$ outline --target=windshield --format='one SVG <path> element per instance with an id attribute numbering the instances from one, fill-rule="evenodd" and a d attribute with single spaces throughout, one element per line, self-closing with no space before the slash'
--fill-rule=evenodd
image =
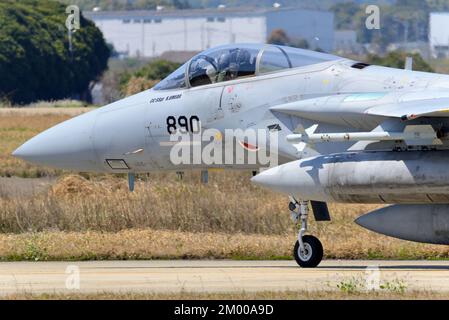
<path id="1" fill-rule="evenodd" d="M 203 85 L 216 83 L 233 80 L 243 77 L 254 76 L 256 72 L 256 61 L 259 50 L 255 48 L 245 47 L 222 47 L 207 51 L 193 58 L 191 61 L 189 69 L 189 82 L 192 87 Z"/>
<path id="2" fill-rule="evenodd" d="M 189 87 L 196 87 L 211 84 L 234 80 L 239 78 L 255 76 L 269 73 L 278 72 L 285 69 L 302 67 L 319 63 L 341 59 L 339 57 L 328 54 L 301 49 L 282 46 L 250 44 L 236 44 L 221 46 L 207 50 L 197 55 L 166 78 L 153 88 L 156 90 L 161 90 L 176 89 Z"/>
<path id="3" fill-rule="evenodd" d="M 185 74 L 187 64 L 184 64 L 166 78 L 157 84 L 153 89 L 156 90 L 162 90 L 175 89 L 184 88 L 186 87 Z"/>
<path id="4" fill-rule="evenodd" d="M 340 57 L 325 53 L 296 48 L 289 47 L 283 46 L 278 46 L 282 51 L 286 53 L 291 63 L 292 68 L 297 68 L 329 61 L 332 61 L 341 59 Z"/>

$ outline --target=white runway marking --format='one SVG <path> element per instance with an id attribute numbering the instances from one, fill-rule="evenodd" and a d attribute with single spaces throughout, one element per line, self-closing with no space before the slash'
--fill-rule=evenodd
<path id="1" fill-rule="evenodd" d="M 318 269 L 301 269 L 292 261 L 217 261 L 102 261 L 80 262 L 8 262 L 0 263 L 0 293 L 4 295 L 16 293 L 58 293 L 81 292 L 85 293 L 106 292 L 204 292 L 280 291 L 289 290 L 338 290 L 337 285 L 353 279 L 363 283 L 369 275 L 368 266 L 371 270 L 379 268 L 379 283 L 398 281 L 406 285 L 407 290 L 420 290 L 449 292 L 449 261 L 343 261 L 331 260 L 323 261 Z M 72 272 L 79 269 L 79 275 Z M 79 278 L 79 287 L 75 285 Z"/>

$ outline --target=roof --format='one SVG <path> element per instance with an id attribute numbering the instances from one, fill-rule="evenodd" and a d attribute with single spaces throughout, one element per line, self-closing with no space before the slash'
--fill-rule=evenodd
<path id="1" fill-rule="evenodd" d="M 430 12 L 431 17 L 433 15 L 449 15 L 449 12 Z"/>
<path id="2" fill-rule="evenodd" d="M 178 63 L 183 63 L 189 60 L 194 56 L 200 52 L 194 51 L 167 51 L 163 53 L 162 53 L 160 57 L 162 59 Z"/>
<path id="3" fill-rule="evenodd" d="M 117 18 L 115 19 L 132 18 L 159 17 L 175 18 L 186 17 L 197 18 L 211 16 L 262 16 L 270 13 L 290 11 L 298 11 L 312 13 L 331 13 L 328 11 L 314 10 L 291 7 L 279 8 L 268 8 L 240 7 L 238 8 L 223 8 L 201 9 L 192 9 L 178 10 L 174 9 L 152 10 L 140 10 L 118 11 L 83 11 L 83 15 L 87 18 L 92 19 L 108 19 Z"/>

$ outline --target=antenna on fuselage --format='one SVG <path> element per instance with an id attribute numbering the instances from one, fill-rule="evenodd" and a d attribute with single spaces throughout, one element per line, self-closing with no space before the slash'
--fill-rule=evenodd
<path id="1" fill-rule="evenodd" d="M 405 65 L 404 69 L 406 70 L 413 71 L 413 57 L 407 56 L 406 58 Z"/>

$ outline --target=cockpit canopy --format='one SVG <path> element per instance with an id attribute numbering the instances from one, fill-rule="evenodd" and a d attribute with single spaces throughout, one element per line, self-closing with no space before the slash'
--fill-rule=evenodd
<path id="1" fill-rule="evenodd" d="M 290 68 L 296 68 L 319 63 L 341 59 L 339 57 L 328 54 L 288 47 L 272 45 L 243 44 L 241 45 L 229 45 L 213 48 L 205 51 L 197 55 L 155 86 L 153 90 L 163 90 L 193 87 L 223 82 L 242 78 L 271 73 Z"/>

